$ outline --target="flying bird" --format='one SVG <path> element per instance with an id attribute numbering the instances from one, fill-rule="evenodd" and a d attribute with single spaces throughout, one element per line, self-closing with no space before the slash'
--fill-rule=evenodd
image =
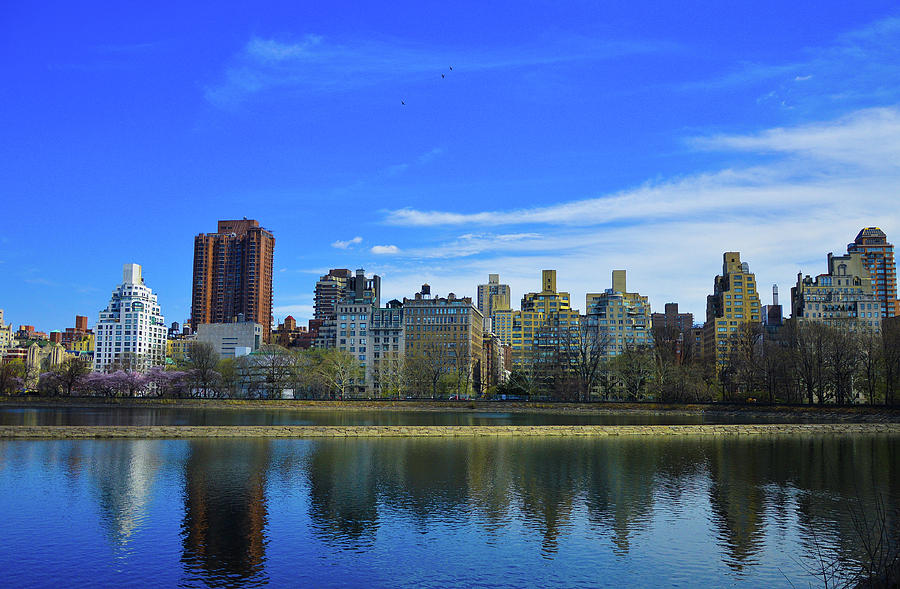
<path id="1" fill-rule="evenodd" d="M 402 99 L 401 101 L 401 105 L 405 105 L 405 103 Z"/>
<path id="2" fill-rule="evenodd" d="M 442 73 L 441 75 L 442 79 L 445 78 L 445 74 Z"/>
<path id="3" fill-rule="evenodd" d="M 449 66 L 449 70 L 451 70 L 452 72 L 453 68 L 452 66 L 451 66 Z"/>

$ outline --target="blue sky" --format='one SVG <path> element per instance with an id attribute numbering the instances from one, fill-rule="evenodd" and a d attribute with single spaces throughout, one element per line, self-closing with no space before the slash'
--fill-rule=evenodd
<path id="1" fill-rule="evenodd" d="M 769 284 L 779 283 L 784 300 L 798 273 L 820 274 L 828 251 L 841 252 L 862 226 L 879 224 L 896 244 L 900 237 L 900 10 L 895 2 L 612 3 L 580 2 L 333 3 L 259 2 L 247 5 L 154 2 L 150 5 L 50 2 L 9 4 L 0 16 L 0 193 L 4 212 L 0 240 L 0 303 L 8 322 L 53 330 L 73 325 L 75 313 L 95 319 L 121 277 L 122 263 L 140 262 L 169 322 L 189 315 L 193 235 L 215 229 L 217 219 L 254 217 L 276 234 L 275 315 L 309 318 L 315 279 L 332 267 L 362 268 L 382 275 L 385 299 L 410 295 L 426 280 L 438 294 L 472 295 L 492 271 L 512 285 L 514 299 L 538 287 L 541 268 L 558 268 L 558 284 L 583 311 L 585 293 L 608 288 L 612 269 L 628 269 L 629 289 L 648 295 L 654 309 L 672 300 L 701 318 L 723 251 L 742 251 L 769 301 Z"/>

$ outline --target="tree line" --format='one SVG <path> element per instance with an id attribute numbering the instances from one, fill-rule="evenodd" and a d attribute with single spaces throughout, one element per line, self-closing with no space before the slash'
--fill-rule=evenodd
<path id="1" fill-rule="evenodd" d="M 185 357 L 168 366 L 155 366 L 144 372 L 135 371 L 136 362 L 126 360 L 111 367 L 110 372 L 92 372 L 90 364 L 81 358 L 70 358 L 35 377 L 27 373 L 25 362 L 12 362 L 0 365 L 0 394 L 19 394 L 32 379 L 38 382 L 33 392 L 46 396 L 69 396 L 201 398 L 281 399 L 286 391 L 295 399 L 346 399 L 366 396 L 436 398 L 445 393 L 466 395 L 473 385 L 471 365 L 465 354 L 450 354 L 440 345 L 425 345 L 421 351 L 412 354 L 388 353 L 375 364 L 369 375 L 373 382 L 366 388 L 364 368 L 353 354 L 339 349 L 291 349 L 276 345 L 264 345 L 251 355 L 235 358 L 221 358 L 212 345 L 205 342 L 193 342 Z"/>
<path id="2" fill-rule="evenodd" d="M 37 382 L 36 392 L 43 395 L 137 396 L 265 399 L 282 398 L 284 390 L 301 399 L 392 398 L 442 398 L 475 395 L 490 398 L 501 395 L 523 399 L 579 402 L 602 401 L 655 401 L 667 403 L 744 402 L 833 405 L 857 403 L 896 405 L 900 400 L 900 323 L 888 319 L 880 332 L 854 330 L 851 324 L 798 323 L 790 321 L 776 331 L 745 323 L 731 334 L 727 354 L 719 365 L 701 351 L 694 338 L 673 328 L 653 327 L 653 346 L 624 345 L 612 355 L 613 338 L 585 323 L 562 328 L 551 326 L 524 357 L 520 355 L 507 381 L 499 385 L 496 372 L 491 379 L 466 349 L 453 349 L 436 340 L 423 342 L 408 354 L 386 353 L 372 364 L 367 376 L 355 355 L 336 349 L 291 349 L 266 344 L 251 356 L 221 359 L 209 343 L 193 342 L 185 359 L 167 367 L 157 366 L 142 374 L 124 364 L 107 373 L 92 373 L 87 362 L 73 357 L 37 376 L 28 374 L 24 363 L 17 361 L 0 364 L 0 394 L 19 394 L 28 382 Z"/>
<path id="3" fill-rule="evenodd" d="M 675 327 L 653 326 L 653 345 L 642 346 L 626 343 L 612 356 L 608 351 L 616 344 L 610 335 L 585 324 L 564 329 L 550 329 L 554 336 L 547 346 L 535 346 L 526 358 L 521 357 L 508 382 L 498 388 L 498 392 L 527 398 L 566 401 L 616 400 L 623 401 L 653 400 L 666 403 L 741 402 L 835 405 L 858 403 L 896 405 L 900 399 L 900 322 L 887 320 L 880 332 L 859 329 L 854 321 L 823 323 L 789 321 L 777 329 L 768 329 L 759 324 L 744 323 L 731 333 L 720 362 L 701 350 L 691 333 L 683 333 Z"/>

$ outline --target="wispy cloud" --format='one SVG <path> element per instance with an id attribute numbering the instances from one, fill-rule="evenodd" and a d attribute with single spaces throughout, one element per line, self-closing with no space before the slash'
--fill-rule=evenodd
<path id="1" fill-rule="evenodd" d="M 701 149 L 736 150 L 760 153 L 775 152 L 803 159 L 802 165 L 789 161 L 762 166 L 729 169 L 653 184 L 604 196 L 548 206 L 513 210 L 460 213 L 448 211 L 425 211 L 409 208 L 390 211 L 385 219 L 388 224 L 406 226 L 550 224 L 557 225 L 605 225 L 630 221 L 641 222 L 678 216 L 715 218 L 751 214 L 764 210 L 771 214 L 788 214 L 797 209 L 827 202 L 840 202 L 855 183 L 865 180 L 866 172 L 837 169 L 835 165 L 863 168 L 879 174 L 900 172 L 900 111 L 892 107 L 860 111 L 835 121 L 791 128 L 778 128 L 751 135 L 721 135 L 692 139 L 690 143 Z"/>
<path id="2" fill-rule="evenodd" d="M 387 167 L 384 171 L 384 175 L 388 177 L 394 177 L 402 174 L 415 167 L 424 166 L 430 163 L 444 154 L 445 150 L 441 147 L 435 147 L 417 156 L 410 162 L 406 162 L 392 165 Z"/>
<path id="3" fill-rule="evenodd" d="M 684 83 L 678 88 L 687 91 L 766 87 L 758 102 L 768 101 L 787 107 L 798 105 L 815 106 L 820 113 L 896 102 L 900 97 L 900 17 L 889 17 L 837 37 L 830 45 L 805 48 L 786 63 L 745 62 L 717 77 Z"/>
<path id="4" fill-rule="evenodd" d="M 395 245 L 376 245 L 371 248 L 371 253 L 378 255 L 391 255 L 398 254 L 401 250 Z"/>
<path id="5" fill-rule="evenodd" d="M 362 242 L 363 240 L 361 236 L 356 236 L 351 239 L 343 241 L 341 240 L 337 240 L 332 243 L 331 246 L 338 249 L 343 249 L 345 250 L 351 248 L 351 246 L 356 245 Z"/>
<path id="6" fill-rule="evenodd" d="M 386 286 L 386 296 L 402 296 L 415 290 L 394 292 L 391 285 L 407 290 L 426 280 L 442 292 L 476 285 L 490 272 L 500 272 L 518 293 L 538 289 L 540 268 L 558 268 L 561 288 L 571 290 L 576 306 L 586 292 L 607 288 L 612 268 L 627 268 L 630 287 L 649 296 L 655 308 L 673 299 L 700 316 L 714 275 L 720 271 L 722 251 L 741 251 L 762 285 L 781 282 L 783 293 L 799 271 L 814 274 L 823 270 L 826 253 L 841 251 L 862 226 L 880 225 L 890 234 L 900 234 L 900 211 L 896 206 L 900 172 L 900 108 L 865 109 L 831 121 L 766 130 L 753 134 L 694 137 L 686 143 L 693 148 L 764 157 L 763 162 L 660 181 L 617 193 L 541 207 L 463 212 L 406 208 L 387 212 L 385 224 L 429 229 L 416 234 L 415 248 L 400 243 Z M 510 227 L 509 233 L 467 232 L 451 239 L 441 237 L 447 230 L 459 227 Z M 763 302 L 770 296 L 765 288 Z"/>
<path id="7" fill-rule="evenodd" d="M 449 63 L 456 64 L 457 71 L 477 71 L 547 65 L 576 61 L 597 61 L 625 55 L 671 50 L 674 44 L 657 41 L 600 40 L 586 37 L 570 37 L 536 43 L 530 46 L 493 49 L 464 50 L 458 47 L 434 47 L 393 40 L 356 40 L 343 42 L 312 33 L 297 40 L 284 41 L 268 38 L 253 37 L 231 60 L 222 79 L 206 88 L 206 96 L 209 101 L 220 106 L 234 106 L 253 94 L 276 88 L 300 88 L 310 92 L 326 92 L 369 86 L 404 79 L 413 79 L 445 69 Z"/>

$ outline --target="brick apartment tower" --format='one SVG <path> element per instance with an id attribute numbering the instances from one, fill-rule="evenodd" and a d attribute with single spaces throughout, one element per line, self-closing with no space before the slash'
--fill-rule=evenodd
<path id="1" fill-rule="evenodd" d="M 881 318 L 900 316 L 900 300 L 898 302 L 897 275 L 893 244 L 887 242 L 886 234 L 879 227 L 866 227 L 859 232 L 853 243 L 848 244 L 847 254 L 857 252 L 861 254 L 863 262 L 871 276 L 876 297 L 881 305 Z"/>
<path id="2" fill-rule="evenodd" d="M 244 321 L 255 321 L 263 326 L 263 340 L 269 342 L 272 321 L 273 273 L 273 254 L 275 239 L 271 232 L 259 226 L 258 221 L 245 219 L 239 220 L 219 220 L 217 233 L 200 234 L 195 236 L 191 325 L 195 333 L 199 324 L 232 322 L 242 316 Z"/>

